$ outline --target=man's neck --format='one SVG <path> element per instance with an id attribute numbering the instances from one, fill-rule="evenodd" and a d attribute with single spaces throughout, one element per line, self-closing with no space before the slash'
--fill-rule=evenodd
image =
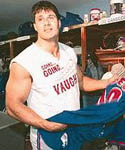
<path id="1" fill-rule="evenodd" d="M 51 53 L 53 56 L 58 57 L 59 57 L 59 45 L 57 40 L 57 42 L 53 41 L 48 40 L 50 41 L 44 40 L 37 40 L 36 43 L 38 46 L 47 52 Z"/>

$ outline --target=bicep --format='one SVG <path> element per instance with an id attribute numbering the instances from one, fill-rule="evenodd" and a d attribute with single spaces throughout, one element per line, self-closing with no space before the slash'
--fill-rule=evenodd
<path id="1" fill-rule="evenodd" d="M 30 76 L 28 72 L 22 67 L 19 65 L 15 63 L 13 63 L 11 67 L 10 72 L 9 78 L 6 86 L 6 103 L 10 105 L 16 103 L 14 104 L 19 103 L 24 103 L 26 100 L 29 94 L 31 86 L 32 81 Z"/>

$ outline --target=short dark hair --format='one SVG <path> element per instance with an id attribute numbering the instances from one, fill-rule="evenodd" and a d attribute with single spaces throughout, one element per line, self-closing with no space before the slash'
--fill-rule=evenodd
<path id="1" fill-rule="evenodd" d="M 36 3 L 32 6 L 32 15 L 33 21 L 35 21 L 35 17 L 36 13 L 37 13 L 42 10 L 52 10 L 56 15 L 58 19 L 60 19 L 60 15 L 58 11 L 58 10 L 54 4 L 46 0 L 42 0 Z"/>

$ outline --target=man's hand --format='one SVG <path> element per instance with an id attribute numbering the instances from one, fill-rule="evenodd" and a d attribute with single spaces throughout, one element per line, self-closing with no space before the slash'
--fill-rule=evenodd
<path id="1" fill-rule="evenodd" d="M 51 132 L 56 131 L 62 131 L 66 129 L 68 125 L 54 122 L 49 121 L 45 120 L 45 121 L 42 128 L 46 130 Z"/>
<path id="2" fill-rule="evenodd" d="M 113 75 L 111 78 L 107 79 L 107 83 L 108 85 L 121 79 L 121 76 L 117 75 Z"/>

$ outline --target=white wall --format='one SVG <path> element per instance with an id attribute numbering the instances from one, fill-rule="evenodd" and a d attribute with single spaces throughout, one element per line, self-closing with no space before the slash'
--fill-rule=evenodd
<path id="1" fill-rule="evenodd" d="M 66 9 L 62 11 L 64 12 L 60 12 L 64 17 L 66 14 L 66 12 L 71 12 L 77 14 L 79 14 L 82 19 L 84 15 L 84 14 L 88 14 L 90 13 L 90 9 L 93 8 L 99 8 L 103 11 L 106 11 L 108 16 L 110 15 L 110 0 L 79 0 L 79 4 L 78 2 L 76 6 L 76 1 L 78 0 L 71 0 L 73 1 L 68 0 L 66 1 L 71 2 L 73 3 L 70 4 L 70 7 L 73 9 L 68 9 L 68 7 L 64 8 Z M 15 28 L 15 25 L 12 29 L 11 27 L 11 31 L 16 31 L 14 32 L 18 33 L 18 26 L 19 26 L 18 24 Z M 75 1 L 75 5 L 73 2 L 74 1 Z M 66 3 L 67 6 L 69 3 Z M 29 19 L 28 17 L 27 21 Z M 7 32 L 7 31 L 5 32 L 6 34 Z M 3 33 L 4 34 L 4 30 Z M 125 0 L 124 1 L 125 3 Z"/>
<path id="2" fill-rule="evenodd" d="M 66 11 L 62 13 L 61 14 L 65 16 L 65 12 L 67 11 L 78 14 L 81 16 L 82 19 L 85 13 L 86 15 L 86 13 L 89 14 L 90 13 L 90 9 L 93 8 L 99 8 L 103 11 L 106 11 L 109 16 L 110 14 L 110 0 L 88 0 L 85 2 L 82 3 L 84 4 L 80 4 L 80 6 L 75 7 L 75 5 L 72 9 L 68 10 L 64 10 Z"/>

